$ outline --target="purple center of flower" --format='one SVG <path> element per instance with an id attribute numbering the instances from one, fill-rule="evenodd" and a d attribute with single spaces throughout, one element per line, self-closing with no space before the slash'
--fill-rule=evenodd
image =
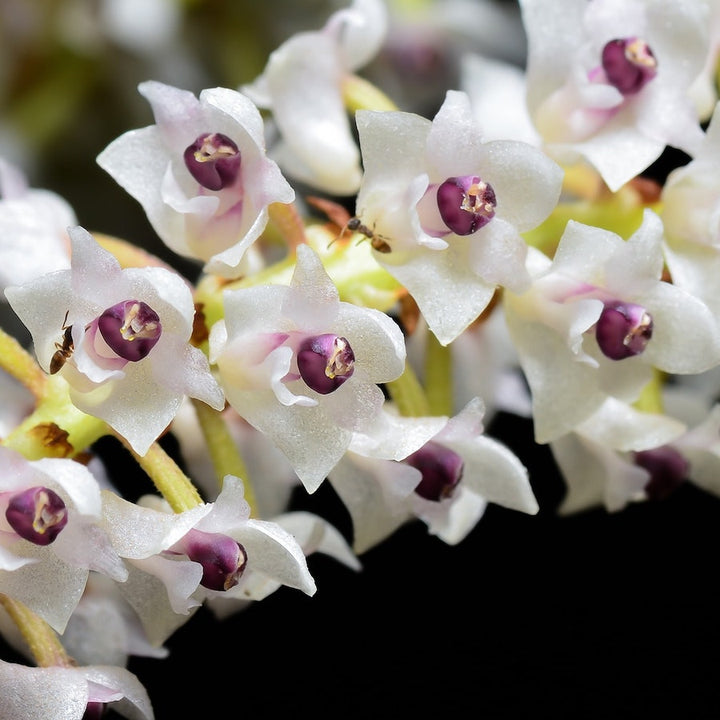
<path id="1" fill-rule="evenodd" d="M 126 360 L 136 362 L 146 357 L 159 339 L 162 331 L 161 325 L 158 314 L 144 302 L 135 300 L 128 300 L 117 304 L 105 310 L 98 319 L 98 328 L 105 342 L 118 356 Z"/>
<path id="2" fill-rule="evenodd" d="M 430 441 L 403 461 L 421 472 L 423 478 L 413 492 L 427 500 L 438 502 L 446 498 L 451 497 L 462 476 L 463 470 L 463 460 L 457 453 L 438 443 Z"/>
<path id="3" fill-rule="evenodd" d="M 300 345 L 297 354 L 297 361 L 299 373 L 306 384 L 313 390 L 321 394 L 330 394 L 353 375 L 354 369 L 355 356 L 347 340 L 334 334 L 324 334 L 308 338 Z"/>
<path id="4" fill-rule="evenodd" d="M 612 302 L 606 304 L 596 324 L 596 338 L 601 351 L 610 359 L 619 360 L 642 353 L 652 336 L 653 328 L 653 320 L 649 313 L 642 306 L 632 303 Z"/>
<path id="5" fill-rule="evenodd" d="M 219 591 L 226 591 L 237 585 L 247 565 L 247 554 L 244 547 L 230 536 L 219 533 L 210 533 L 192 529 L 177 543 L 173 546 L 171 551 L 186 555 L 190 560 L 199 563 L 202 567 L 203 573 L 200 584 L 207 589 Z"/>
<path id="6" fill-rule="evenodd" d="M 442 220 L 450 231 L 458 235 L 469 235 L 486 225 L 495 216 L 496 196 L 493 187 L 476 176 L 468 176 L 450 177 L 439 185 L 437 191 L 437 205 Z"/>
<path id="7" fill-rule="evenodd" d="M 638 92 L 657 74 L 657 61 L 650 48 L 644 40 L 634 37 L 622 39 L 615 39 L 607 43 L 602 50 L 602 67 L 609 83 L 619 90 L 623 95 L 630 95 Z"/>
<path id="8" fill-rule="evenodd" d="M 241 160 L 241 154 L 235 142 L 225 135 L 220 133 L 209 133 L 198 136 L 194 142 L 185 149 L 183 157 L 187 169 L 198 183 L 209 190 L 218 191 L 231 185 L 236 181 L 240 170 Z"/>
<path id="9" fill-rule="evenodd" d="M 19 536 L 34 544 L 43 546 L 51 544 L 67 523 L 67 508 L 61 497 L 52 490 L 46 487 L 39 486 L 27 489 L 12 496 L 7 506 L 5 514 L 8 523 Z"/>
<path id="10" fill-rule="evenodd" d="M 645 469 L 651 476 L 644 488 L 649 500 L 661 500 L 666 498 L 680 486 L 687 479 L 689 470 L 689 462 L 679 451 L 670 446 L 663 446 L 649 450 L 636 452 L 634 458 L 636 465 Z"/>

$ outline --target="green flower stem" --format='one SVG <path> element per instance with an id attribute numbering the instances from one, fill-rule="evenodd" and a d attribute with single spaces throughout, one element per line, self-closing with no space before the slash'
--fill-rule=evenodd
<path id="1" fill-rule="evenodd" d="M 443 346 L 432 332 L 428 332 L 426 342 L 425 367 L 425 388 L 430 414 L 440 416 L 444 415 L 451 416 L 453 408 L 452 358 L 450 346 Z"/>
<path id="2" fill-rule="evenodd" d="M 318 254 L 326 271 L 336 285 L 341 300 L 365 307 L 373 308 L 386 312 L 393 308 L 404 291 L 403 287 L 383 268 L 375 260 L 368 242 L 335 242 L 336 238 L 324 228 L 318 225 L 309 225 L 304 232 L 305 240 Z M 199 282 L 195 291 L 195 303 L 201 304 L 208 329 L 224 316 L 222 295 L 224 291 L 273 284 L 289 285 L 295 268 L 296 256 L 292 250 L 283 259 L 250 276 L 230 281 L 214 275 L 206 275 Z"/>
<path id="3" fill-rule="evenodd" d="M 641 226 L 644 210 L 648 207 L 657 210 L 658 204 L 644 205 L 635 189 L 625 186 L 616 193 L 593 200 L 561 201 L 546 220 L 539 226 L 533 230 L 523 233 L 523 237 L 528 244 L 540 250 L 549 257 L 553 257 L 558 243 L 569 220 L 575 221 L 612 231 L 626 239 Z"/>
<path id="4" fill-rule="evenodd" d="M 0 367 L 25 386 L 38 399 L 42 397 L 45 391 L 47 376 L 30 353 L 23 348 L 17 339 L 0 329 Z"/>
<path id="5" fill-rule="evenodd" d="M 374 85 L 365 79 L 353 74 L 345 77 L 342 84 L 342 95 L 345 106 L 351 114 L 358 110 L 363 109 L 381 111 L 398 111 L 397 105 L 386 95 Z"/>
<path id="6" fill-rule="evenodd" d="M 647 413 L 664 414 L 664 404 L 662 398 L 662 390 L 664 383 L 664 373 L 653 367 L 653 376 L 649 383 L 645 386 L 638 400 L 634 403 L 634 407 L 639 410 Z"/>
<path id="7" fill-rule="evenodd" d="M 268 209 L 269 217 L 279 231 L 284 240 L 290 248 L 296 248 L 298 245 L 306 242 L 305 233 L 305 228 L 303 220 L 299 213 L 295 203 L 288 203 L 288 204 L 276 202 L 269 205 Z"/>
<path id="8" fill-rule="evenodd" d="M 29 460 L 34 460 L 46 457 L 73 457 L 84 451 L 97 440 L 111 432 L 109 426 L 98 418 L 84 413 L 76 408 L 70 400 L 68 383 L 59 375 L 45 377 L 43 393 L 34 411 L 28 416 L 2 440 L 2 445 L 15 449 Z"/>
<path id="9" fill-rule="evenodd" d="M 247 468 L 238 447 L 231 434 L 222 414 L 200 401 L 192 400 L 220 486 L 225 476 L 230 474 L 242 479 L 244 487 L 244 496 L 251 509 L 251 515 L 257 516 L 257 507 L 254 492 Z"/>
<path id="10" fill-rule="evenodd" d="M 125 439 L 120 436 L 116 435 L 132 455 L 135 460 L 151 479 L 160 493 L 169 504 L 175 513 L 183 512 L 203 503 L 203 499 L 191 481 L 182 471 L 174 461 L 157 442 L 153 443 L 145 455 L 141 456 L 132 449 Z"/>
<path id="11" fill-rule="evenodd" d="M 54 630 L 43 620 L 32 612 L 22 603 L 0 592 L 0 603 L 20 631 L 29 648 L 36 663 L 40 667 L 73 667 L 75 663 L 66 652 Z"/>
<path id="12" fill-rule="evenodd" d="M 431 414 L 428 400 L 420 383 L 410 364 L 406 361 L 404 372 L 395 380 L 386 383 L 386 387 L 400 414 L 407 417 L 423 417 Z"/>

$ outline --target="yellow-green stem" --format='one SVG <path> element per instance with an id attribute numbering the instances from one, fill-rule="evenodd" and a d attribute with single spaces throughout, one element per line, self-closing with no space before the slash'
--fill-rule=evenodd
<path id="1" fill-rule="evenodd" d="M 75 664 L 63 647 L 56 633 L 46 622 L 31 611 L 22 603 L 0 592 L 0 603 L 18 628 L 27 644 L 37 665 L 41 667 L 51 667 L 56 666 L 71 667 Z"/>
<path id="2" fill-rule="evenodd" d="M 653 376 L 650 382 L 644 388 L 639 398 L 634 404 L 635 408 L 644 412 L 659 414 L 664 413 L 664 406 L 662 396 L 662 391 L 665 374 L 653 367 Z"/>
<path id="3" fill-rule="evenodd" d="M 101 437 L 110 433 L 110 428 L 105 422 L 95 417 L 84 413 L 75 407 L 70 400 L 68 383 L 60 376 L 46 376 L 43 393 L 34 411 L 28 416 L 3 439 L 0 444 L 17 450 L 29 460 L 34 460 L 46 457 L 72 457 L 82 452 Z"/>
<path id="4" fill-rule="evenodd" d="M 344 103 L 349 112 L 353 113 L 358 110 L 363 109 L 381 111 L 395 111 L 398 109 L 396 104 L 384 93 L 374 85 L 367 80 L 356 75 L 347 75 L 342 84 L 342 94 Z"/>
<path id="5" fill-rule="evenodd" d="M 242 479 L 244 486 L 244 496 L 251 509 L 251 515 L 257 516 L 257 509 L 253 487 L 244 461 L 238 447 L 231 434 L 222 414 L 200 401 L 192 400 L 220 486 L 225 476 L 230 474 Z"/>
<path id="6" fill-rule="evenodd" d="M 0 367 L 25 386 L 37 399 L 41 398 L 44 392 L 47 376 L 31 354 L 27 352 L 15 338 L 0 328 Z"/>
<path id="7" fill-rule="evenodd" d="M 400 377 L 386 384 L 386 387 L 400 414 L 407 417 L 421 417 L 431 415 L 428 401 L 424 391 L 415 373 L 410 364 L 406 362 L 405 369 Z"/>
<path id="8" fill-rule="evenodd" d="M 281 203 L 277 202 L 269 205 L 268 210 L 270 219 L 275 225 L 280 232 L 284 240 L 290 248 L 294 249 L 299 245 L 306 242 L 305 233 L 305 228 L 303 220 L 299 213 L 295 203 Z"/>
<path id="9" fill-rule="evenodd" d="M 134 458 L 151 479 L 158 490 L 176 513 L 185 511 L 202 504 L 203 500 L 198 491 L 193 484 L 176 463 L 157 442 L 153 443 L 145 455 L 141 456 L 133 450 L 123 438 L 118 436 L 121 441 L 130 452 Z"/>
<path id="10" fill-rule="evenodd" d="M 453 408 L 452 358 L 450 346 L 443 346 L 432 332 L 428 332 L 426 341 L 425 368 L 425 389 L 430 413 L 434 415 L 451 415 Z"/>

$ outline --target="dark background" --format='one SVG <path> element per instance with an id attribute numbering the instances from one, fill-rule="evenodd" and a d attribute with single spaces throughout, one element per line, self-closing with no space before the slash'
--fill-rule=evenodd
<path id="1" fill-rule="evenodd" d="M 362 557 L 363 571 L 356 573 L 317 553 L 307 560 L 319 590 L 312 599 L 287 587 L 221 623 L 203 608 L 167 642 L 171 655 L 166 661 L 132 657 L 129 666 L 148 690 L 158 719 L 227 717 L 268 718 L 304 716 L 345 719 L 401 715 L 441 718 L 595 718 L 720 718 L 717 552 L 720 500 L 687 484 L 663 502 L 635 504 L 614 515 L 598 509 L 567 518 L 555 515 L 564 489 L 548 448 L 534 445 L 528 420 L 499 414 L 486 431 L 507 444 L 526 463 L 542 510 L 534 517 L 491 505 L 474 531 L 458 546 L 450 547 L 428 534 L 422 522 L 411 524 Z M 27 170 L 33 186 L 53 189 L 69 201 L 86 229 L 117 235 L 157 252 L 191 278 L 198 268 L 170 255 L 159 243 L 138 205 L 94 164 L 95 155 L 120 133 L 152 122 L 146 102 L 136 95 L 137 82 L 151 78 L 171 82 L 161 67 L 106 41 L 84 55 L 56 38 L 54 19 L 63 2 L 30 1 L 46 22 L 42 33 L 29 39 L 0 34 L 0 60 L 7 71 L 0 86 L 1 117 L 30 138 Z M 235 1 L 188 2 L 180 47 L 199 62 L 198 86 L 233 86 L 254 78 L 269 52 L 295 29 L 319 28 L 332 2 Z M 453 82 L 457 52 L 473 45 L 467 38 L 446 37 L 400 67 L 388 56 L 372 69 L 417 100 L 413 109 L 430 117 Z M 327 482 L 312 497 L 297 492 L 293 506 L 318 512 L 349 535 L 349 519 Z M 137 488 L 147 482 L 119 447 L 103 442 L 96 449 L 106 457 L 111 474 Z M 657 178 L 687 159 L 671 152 L 653 171 Z M 4 15 L 11 3 L 0 4 L 0 32 Z M 512 46 L 508 55 L 521 59 L 522 50 Z M 5 648 L 0 657 L 10 660 L 17 657 Z"/>

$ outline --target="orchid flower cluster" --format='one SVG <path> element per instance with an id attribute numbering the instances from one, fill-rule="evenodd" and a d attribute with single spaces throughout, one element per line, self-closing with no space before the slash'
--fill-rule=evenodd
<path id="1" fill-rule="evenodd" d="M 720 134 L 715 79 L 720 37 L 720 1 L 703 0 L 519 0 L 527 43 L 526 68 L 469 52 L 463 59 L 458 87 L 449 89 L 432 119 L 405 110 L 359 73 L 382 48 L 392 19 L 383 0 L 354 0 L 315 31 L 296 34 L 273 51 L 261 76 L 247 85 L 191 91 L 148 79 L 138 86 L 155 122 L 123 133 L 101 152 L 96 161 L 144 210 L 160 241 L 198 269 L 190 279 L 130 240 L 87 229 L 62 196 L 29 186 L 22 168 L 0 159 L 0 272 L 5 302 L 30 333 L 31 346 L 0 330 L 1 438 L 0 630 L 28 659 L 28 666 L 0 661 L 0 715 L 5 718 L 95 718 L 109 708 L 127 718 L 153 718 L 152 704 L 139 679 L 125 668 L 132 654 L 163 658 L 165 641 L 203 605 L 225 618 L 285 586 L 311 595 L 317 590 L 306 557 L 319 551 L 358 571 L 362 555 L 409 522 L 423 522 L 431 535 L 452 546 L 467 537 L 491 503 L 532 516 L 540 510 L 524 459 L 484 431 L 496 411 L 532 418 L 536 443 L 549 445 L 567 486 L 562 515 L 598 506 L 616 513 L 631 503 L 667 498 L 684 481 L 720 495 L 720 299 L 716 279 L 720 271 Z M 154 483 L 156 493 L 127 498 L 114 486 L 92 445 L 107 435 L 119 441 Z M 292 492 L 315 493 L 324 482 L 330 485 L 353 520 L 350 539 L 319 515 L 291 509 Z M 658 180 L 647 173 L 668 147 L 687 153 L 688 163 Z M 168 432 L 178 440 L 182 463 L 160 444 Z"/>

